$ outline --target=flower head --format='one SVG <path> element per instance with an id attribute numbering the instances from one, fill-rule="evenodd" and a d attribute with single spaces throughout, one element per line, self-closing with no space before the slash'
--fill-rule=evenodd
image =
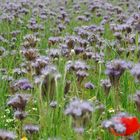
<path id="1" fill-rule="evenodd" d="M 136 81 L 136 82 L 140 82 L 140 63 L 136 64 L 132 69 L 131 72 L 134 77 Z"/>
<path id="2" fill-rule="evenodd" d="M 26 94 L 16 94 L 12 96 L 11 96 L 8 102 L 7 103 L 8 105 L 13 107 L 14 110 L 19 110 L 24 111 L 27 103 L 29 99 L 31 96 L 32 95 Z"/>
<path id="3" fill-rule="evenodd" d="M 81 117 L 87 112 L 91 113 L 93 111 L 93 107 L 92 104 L 87 101 L 82 101 L 78 99 L 73 99 L 67 107 L 65 111 L 66 116 L 67 115 L 70 115 L 74 117 L 74 118 L 79 117 Z"/>
<path id="4" fill-rule="evenodd" d="M 105 72 L 109 77 L 111 83 L 114 87 L 117 83 L 118 84 L 120 78 L 124 72 L 125 70 L 128 66 L 126 62 L 125 61 L 116 59 L 117 60 L 114 60 L 110 62 L 107 63 L 106 67 L 106 71 Z"/>
<path id="5" fill-rule="evenodd" d="M 38 125 L 35 125 L 29 124 L 24 126 L 24 131 L 29 134 L 37 133 L 39 130 L 39 129 Z"/>
<path id="6" fill-rule="evenodd" d="M 3 140 L 15 140 L 16 136 L 13 132 L 4 130 L 0 130 L 0 139 Z"/>
<path id="7" fill-rule="evenodd" d="M 40 75 L 43 68 L 44 68 L 48 65 L 50 61 L 49 57 L 44 56 L 40 56 L 35 60 L 36 61 L 32 63 L 32 66 L 35 70 L 36 75 Z"/>
<path id="8" fill-rule="evenodd" d="M 23 79 L 15 80 L 17 81 L 12 81 L 10 85 L 10 88 L 12 92 L 16 92 L 20 90 L 28 90 L 33 88 L 32 84 L 30 83 L 28 79 L 24 78 Z"/>
<path id="9" fill-rule="evenodd" d="M 84 85 L 86 89 L 94 89 L 96 87 L 90 82 L 86 82 L 88 83 L 84 83 L 86 84 Z"/>
<path id="10" fill-rule="evenodd" d="M 136 105 L 138 111 L 140 111 L 140 91 L 137 91 L 135 95 L 134 96 L 134 101 Z"/>
<path id="11" fill-rule="evenodd" d="M 103 125 L 103 127 L 108 129 L 113 135 L 120 136 L 127 136 L 131 135 L 136 132 L 140 129 L 140 123 L 138 121 L 137 117 L 133 116 L 127 116 L 129 115 L 122 113 L 120 113 L 118 114 L 110 119 L 111 120 L 104 121 L 102 125 Z"/>
<path id="12" fill-rule="evenodd" d="M 39 40 L 35 35 L 34 35 L 29 34 L 25 36 L 24 39 L 24 43 L 22 45 L 23 47 L 28 49 L 31 48 L 35 48 Z"/>
<path id="13" fill-rule="evenodd" d="M 2 56 L 5 51 L 5 48 L 0 46 L 0 56 Z"/>
<path id="14" fill-rule="evenodd" d="M 75 131 L 75 132 L 80 133 L 82 133 L 84 130 L 84 128 L 89 121 L 91 117 L 93 111 L 93 107 L 91 103 L 87 101 L 83 101 L 79 99 L 75 98 L 77 99 L 73 99 L 66 108 L 65 110 L 65 114 L 68 115 L 72 116 L 73 120 L 72 119 L 73 123 L 73 127 Z"/>
<path id="15" fill-rule="evenodd" d="M 39 55 L 38 50 L 33 48 L 29 48 L 31 49 L 24 49 L 21 51 L 25 58 L 29 61 L 34 61 Z"/>
<path id="16" fill-rule="evenodd" d="M 14 112 L 14 117 L 19 120 L 21 121 L 26 118 L 28 114 L 26 112 L 17 110 L 17 111 Z"/>
<path id="17" fill-rule="evenodd" d="M 42 96 L 47 97 L 48 100 L 53 100 L 54 96 L 55 96 L 57 83 L 58 80 L 61 76 L 58 71 L 56 67 L 52 65 L 48 65 L 50 66 L 46 66 L 42 71 L 42 75 L 43 73 L 42 77 L 41 88 L 41 92 Z"/>
<path id="18" fill-rule="evenodd" d="M 111 84 L 109 79 L 103 79 L 105 80 L 101 80 L 101 84 L 103 88 L 106 95 L 108 95 L 111 87 Z"/>

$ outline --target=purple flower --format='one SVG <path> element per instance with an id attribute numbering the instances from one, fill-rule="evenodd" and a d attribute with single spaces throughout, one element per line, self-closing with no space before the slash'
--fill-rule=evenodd
<path id="1" fill-rule="evenodd" d="M 11 96 L 7 103 L 8 106 L 10 106 L 15 110 L 17 110 L 24 111 L 27 103 L 29 100 L 31 96 L 30 94 L 16 94 L 12 96 Z"/>
<path id="2" fill-rule="evenodd" d="M 29 34 L 25 36 L 24 39 L 24 43 L 22 44 L 22 48 L 23 47 L 27 49 L 31 48 L 35 48 L 37 44 L 39 41 L 39 40 L 36 36 Z"/>
<path id="3" fill-rule="evenodd" d="M 111 84 L 109 79 L 103 79 L 105 80 L 101 80 L 101 84 L 103 88 L 106 95 L 108 95 L 111 87 Z"/>
<path id="4" fill-rule="evenodd" d="M 140 91 L 137 91 L 134 96 L 134 101 L 136 105 L 138 111 L 140 111 Z"/>
<path id="5" fill-rule="evenodd" d="M 24 126 L 24 130 L 26 133 L 31 135 L 35 133 L 39 132 L 39 126 L 37 125 L 29 124 Z"/>
<path id="6" fill-rule="evenodd" d="M 86 83 L 85 84 L 85 88 L 88 89 L 94 89 L 95 88 L 93 84 L 90 82 Z"/>
<path id="7" fill-rule="evenodd" d="M 107 63 L 106 68 L 105 74 L 109 76 L 110 81 L 113 86 L 116 86 L 117 83 L 118 85 L 119 81 L 120 78 L 124 72 L 128 67 L 128 66 L 126 62 L 122 60 L 117 59 L 115 60 L 114 60 L 110 62 Z"/>
<path id="8" fill-rule="evenodd" d="M 140 63 L 136 64 L 132 69 L 131 72 L 134 77 L 136 81 L 136 82 L 140 82 Z"/>
<path id="9" fill-rule="evenodd" d="M 74 101 L 73 99 L 67 107 L 66 106 L 65 113 L 66 115 L 70 115 L 74 117 L 72 118 L 81 117 L 88 112 L 89 113 L 93 112 L 93 108 L 92 104 L 87 101 L 82 101 L 78 99 L 74 99 Z"/>
<path id="10" fill-rule="evenodd" d="M 82 101 L 82 100 L 75 98 L 77 99 L 73 99 L 66 108 L 64 113 L 67 115 L 68 115 L 72 116 L 73 120 L 73 127 L 76 132 L 78 131 L 79 132 L 83 132 L 84 130 L 84 128 L 89 121 L 90 121 L 93 110 L 93 106 L 90 102 L 86 101 Z"/>
<path id="11" fill-rule="evenodd" d="M 28 79 L 22 79 L 14 81 L 10 84 L 10 88 L 12 92 L 15 92 L 19 90 L 29 90 L 33 88 L 32 84 L 30 83 Z"/>
<path id="12" fill-rule="evenodd" d="M 15 133 L 11 132 L 12 131 L 2 130 L 1 128 L 0 133 L 0 139 L 3 140 L 15 140 L 16 136 Z"/>

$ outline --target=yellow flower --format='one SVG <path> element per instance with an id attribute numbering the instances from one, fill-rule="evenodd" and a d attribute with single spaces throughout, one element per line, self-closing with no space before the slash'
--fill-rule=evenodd
<path id="1" fill-rule="evenodd" d="M 26 136 L 22 137 L 22 139 L 20 140 L 28 140 Z"/>
<path id="2" fill-rule="evenodd" d="M 94 101 L 98 98 L 95 96 L 93 96 L 93 97 L 88 100 L 90 101 Z"/>
<path id="3" fill-rule="evenodd" d="M 116 111 L 112 108 L 111 108 L 107 111 L 110 113 L 114 113 Z"/>

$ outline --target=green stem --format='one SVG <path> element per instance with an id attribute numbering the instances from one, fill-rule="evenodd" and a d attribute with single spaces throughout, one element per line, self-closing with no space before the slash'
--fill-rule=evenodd
<path id="1" fill-rule="evenodd" d="M 114 95 L 115 99 L 114 102 L 115 100 L 115 107 L 114 107 L 116 112 L 119 112 L 120 108 L 119 110 L 119 106 L 120 100 L 119 95 L 120 97 L 119 92 L 119 83 L 118 81 L 115 85 L 114 89 L 115 91 L 115 97 Z"/>
<path id="2" fill-rule="evenodd" d="M 33 140 L 33 135 L 30 135 L 30 140 Z"/>
<path id="3" fill-rule="evenodd" d="M 76 139 L 77 140 L 84 140 L 83 135 L 78 133 Z"/>
<path id="4" fill-rule="evenodd" d="M 19 129 L 19 139 L 23 138 L 22 137 L 22 133 L 23 121 L 21 119 Z"/>
<path id="5" fill-rule="evenodd" d="M 114 136 L 114 140 L 117 140 L 117 136 Z"/>
<path id="6" fill-rule="evenodd" d="M 38 101 L 39 115 L 39 119 L 41 128 L 43 128 L 44 125 L 43 120 L 44 113 L 43 112 L 43 102 L 41 92 L 41 86 L 40 89 L 38 96 Z"/>

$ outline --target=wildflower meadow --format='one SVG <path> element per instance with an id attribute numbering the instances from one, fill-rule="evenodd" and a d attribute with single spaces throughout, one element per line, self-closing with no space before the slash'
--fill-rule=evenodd
<path id="1" fill-rule="evenodd" d="M 0 140 L 140 140 L 140 0 L 0 0 Z"/>

